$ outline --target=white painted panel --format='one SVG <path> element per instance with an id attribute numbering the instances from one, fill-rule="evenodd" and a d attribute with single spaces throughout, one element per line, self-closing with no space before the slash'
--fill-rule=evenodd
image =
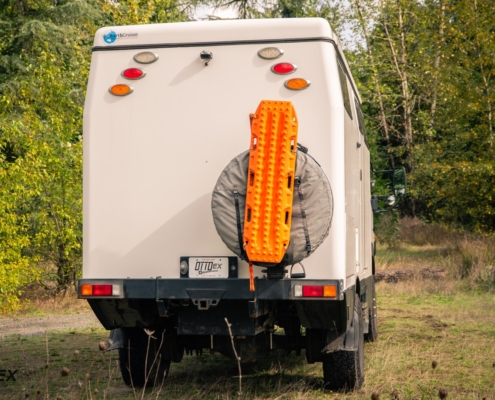
<path id="1" fill-rule="evenodd" d="M 322 42 L 280 44 L 286 53 L 280 61 L 289 61 L 298 65 L 297 75 L 311 80 L 310 88 L 299 92 L 288 91 L 283 85 L 286 77 L 273 74 L 270 69 L 274 61 L 260 59 L 257 55 L 260 45 L 247 45 L 153 49 L 160 57 L 156 63 L 144 66 L 147 74 L 142 80 L 129 82 L 135 89 L 131 95 L 118 99 L 107 92 L 111 85 L 126 81 L 119 75 L 124 68 L 137 65 L 132 58 L 138 50 L 94 51 L 84 117 L 84 253 L 83 274 L 85 278 L 146 278 L 159 276 L 170 278 L 179 276 L 179 257 L 184 256 L 232 256 L 214 229 L 210 206 L 212 190 L 220 173 L 231 159 L 248 148 L 250 138 L 249 113 L 254 112 L 262 99 L 293 101 L 299 120 L 299 142 L 308 147 L 329 178 L 334 197 L 334 215 L 329 236 L 316 252 L 304 262 L 308 278 L 345 279 L 345 201 L 343 112 L 333 44 Z M 213 51 L 215 57 L 207 67 L 198 59 L 201 50 Z M 239 277 L 248 277 L 247 265 L 240 263 Z M 196 37 L 203 40 L 203 33 L 196 30 Z M 224 34 L 224 39 L 230 39 L 230 34 Z"/>

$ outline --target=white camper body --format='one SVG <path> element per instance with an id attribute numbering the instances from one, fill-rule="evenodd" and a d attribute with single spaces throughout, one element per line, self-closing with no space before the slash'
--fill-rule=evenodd
<path id="1" fill-rule="evenodd" d="M 374 321 L 372 307 L 373 270 L 372 215 L 370 196 L 370 161 L 365 139 L 359 96 L 338 41 L 325 19 L 295 19 L 196 22 L 102 28 L 96 33 L 84 114 L 84 234 L 83 278 L 80 282 L 80 297 L 87 298 L 104 326 L 109 329 L 123 328 L 129 338 L 133 327 L 162 326 L 170 331 L 164 316 L 177 316 L 179 323 L 179 348 L 188 347 L 187 334 L 206 337 L 207 347 L 213 334 L 225 334 L 224 328 L 194 329 L 180 307 L 190 299 L 199 315 L 213 313 L 216 305 L 226 307 L 222 312 L 227 315 L 231 309 L 227 302 L 246 305 L 246 318 L 253 320 L 247 335 L 271 335 L 270 331 L 260 327 L 278 323 L 290 335 L 289 323 L 278 319 L 263 301 L 282 301 L 291 315 L 315 336 L 313 349 L 306 348 L 309 362 L 322 361 L 328 365 L 325 380 L 330 386 L 343 387 L 343 383 L 331 384 L 329 361 L 335 351 L 359 352 L 359 333 L 344 338 L 350 327 L 358 333 L 352 312 L 357 302 L 366 311 L 363 332 L 373 339 L 369 330 Z M 212 191 L 221 172 L 232 159 L 250 147 L 250 115 L 262 100 L 291 101 L 296 111 L 299 123 L 298 141 L 320 165 L 329 181 L 333 196 L 333 215 L 328 236 L 317 250 L 303 261 L 304 273 L 294 280 L 288 270 L 279 280 L 268 279 L 262 268 L 254 267 L 256 292 L 249 291 L 249 266 L 227 248 L 215 229 L 211 208 Z M 237 272 L 226 279 L 181 277 L 181 262 L 188 257 L 221 257 L 235 260 Z M 337 296 L 333 299 L 297 297 L 297 287 L 305 285 L 337 285 Z M 308 310 L 315 304 L 328 321 L 338 321 L 340 335 L 335 336 Z M 306 90 L 288 90 L 283 83 L 294 76 L 311 81 Z M 274 74 L 270 68 L 279 62 L 293 63 L 298 69 L 290 75 Z M 284 50 L 278 59 L 262 59 L 257 53 L 268 46 Z M 138 80 L 126 80 L 120 73 L 129 68 L 140 68 L 146 75 Z M 144 51 L 155 53 L 157 61 L 147 64 L 136 63 L 134 56 Z M 115 97 L 108 89 L 116 84 L 128 84 L 133 93 Z M 91 292 L 91 285 L 111 285 L 111 292 Z M 344 386 L 360 384 L 360 379 L 345 378 Z M 204 51 L 212 54 L 207 66 L 199 54 Z M 244 335 L 241 320 L 236 335 Z"/>

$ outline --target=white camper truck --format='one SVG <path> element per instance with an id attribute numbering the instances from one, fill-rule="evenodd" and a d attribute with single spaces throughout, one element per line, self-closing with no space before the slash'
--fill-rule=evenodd
<path id="1" fill-rule="evenodd" d="M 209 349 L 234 357 L 230 333 L 242 362 L 274 349 L 305 351 L 308 363 L 322 362 L 325 385 L 329 389 L 356 388 L 363 383 L 363 344 L 377 338 L 376 305 L 374 291 L 374 246 L 370 189 L 370 158 L 365 139 L 360 99 L 338 40 L 325 20 L 318 18 L 197 22 L 102 28 L 96 33 L 84 114 L 84 249 L 83 278 L 79 280 L 79 297 L 87 300 L 105 328 L 111 330 L 110 349 L 119 348 L 123 381 L 132 386 L 160 384 L 172 362 L 180 362 L 184 354 Z M 154 331 L 150 347 L 145 329 Z"/>

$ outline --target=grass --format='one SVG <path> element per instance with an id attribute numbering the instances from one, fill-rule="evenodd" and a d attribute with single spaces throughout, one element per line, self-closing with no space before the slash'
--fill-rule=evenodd
<path id="1" fill-rule="evenodd" d="M 408 291 L 409 283 L 389 284 L 381 283 L 377 284 L 380 340 L 365 346 L 366 381 L 362 389 L 353 393 L 330 393 L 322 390 L 322 364 L 308 365 L 303 355 L 286 356 L 282 352 L 243 367 L 243 396 L 238 396 L 237 363 L 218 355 L 185 356 L 181 364 L 172 364 L 171 372 L 158 398 L 166 399 L 230 399 L 234 398 L 279 399 L 370 399 L 373 392 L 379 394 L 381 399 L 436 399 L 439 388 L 447 389 L 449 399 L 495 399 L 495 296 L 484 293 L 449 290 L 445 291 L 431 283 L 421 285 L 414 283 L 416 290 Z M 135 399 L 134 391 L 122 383 L 117 362 L 117 354 L 113 352 L 102 353 L 99 349 L 99 342 L 107 339 L 107 332 L 101 329 L 49 332 L 47 336 L 23 337 L 17 335 L 4 338 L 0 343 L 0 365 L 6 369 L 19 369 L 16 382 L 0 382 L 0 392 L 3 399 L 37 398 L 90 399 Z M 158 390 L 146 389 L 143 398 L 157 398 Z M 63 377 L 63 367 L 70 371 Z M 436 368 L 432 368 L 433 361 L 437 363 Z"/>
<path id="2" fill-rule="evenodd" d="M 378 244 L 376 263 L 379 270 L 412 268 L 431 267 L 442 267 L 444 264 L 444 257 L 448 249 L 442 246 L 435 246 L 429 245 L 425 246 L 421 246 L 406 244 L 402 244 L 400 248 L 389 248 L 385 245 Z"/>
<path id="3" fill-rule="evenodd" d="M 323 390 L 322 364 L 307 365 L 304 356 L 288 355 L 278 352 L 253 364 L 242 365 L 243 393 L 239 397 L 237 362 L 216 354 L 185 356 L 182 363 L 174 364 L 162 390 L 133 391 L 122 383 L 116 353 L 99 351 L 99 343 L 109 336 L 103 329 L 92 329 L 48 332 L 46 336 L 25 337 L 14 335 L 0 340 L 0 369 L 18 369 L 16 382 L 0 382 L 0 398 L 5 399 L 132 399 L 136 398 L 155 399 L 320 399 L 359 400 L 372 398 L 410 400 L 439 399 L 439 390 L 445 390 L 449 399 L 470 400 L 495 399 L 495 275 L 491 276 L 495 255 L 494 239 L 453 234 L 440 227 L 423 225 L 417 221 L 405 220 L 400 222 L 401 245 L 390 249 L 380 244 L 376 269 L 440 267 L 447 271 L 445 280 L 433 281 L 414 279 L 393 284 L 382 282 L 377 284 L 379 340 L 365 346 L 365 383 L 362 389 L 349 393 L 332 393 Z M 88 305 L 69 296 L 60 300 L 34 300 L 22 313 L 27 316 L 49 313 L 79 312 L 88 310 Z"/>
<path id="4" fill-rule="evenodd" d="M 30 290 L 23 294 L 21 301 L 21 309 L 15 313 L 15 317 L 40 317 L 50 315 L 77 314 L 87 312 L 91 312 L 91 308 L 87 302 L 79 300 L 74 292 L 68 292 L 64 294 L 52 295 L 48 295 L 44 292 L 38 289 L 36 290 Z M 12 318 L 12 315 L 0 314 L 0 319 Z"/>
<path id="5" fill-rule="evenodd" d="M 383 237 L 381 243 L 379 235 L 378 250 L 376 260 L 377 270 L 398 269 L 417 269 L 427 267 L 439 267 L 445 269 L 450 280 L 462 280 L 462 284 L 468 289 L 475 289 L 489 291 L 495 290 L 495 237 L 485 237 L 478 235 L 453 231 L 439 225 L 427 224 L 415 219 L 403 218 L 392 231 L 397 232 L 397 236 L 400 240 L 391 240 L 387 236 Z M 394 221 L 390 220 L 388 225 L 395 225 Z"/>

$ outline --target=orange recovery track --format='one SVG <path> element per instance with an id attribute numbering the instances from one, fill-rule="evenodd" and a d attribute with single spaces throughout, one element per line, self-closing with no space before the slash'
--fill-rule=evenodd
<path id="1" fill-rule="evenodd" d="M 281 262 L 289 245 L 291 224 L 294 181 L 296 158 L 298 123 L 295 110 L 291 102 L 285 101 L 273 101 L 263 100 L 259 105 L 255 114 L 251 114 L 251 142 L 247 186 L 246 205 L 244 225 L 244 244 L 247 257 L 250 262 L 277 263 Z"/>

